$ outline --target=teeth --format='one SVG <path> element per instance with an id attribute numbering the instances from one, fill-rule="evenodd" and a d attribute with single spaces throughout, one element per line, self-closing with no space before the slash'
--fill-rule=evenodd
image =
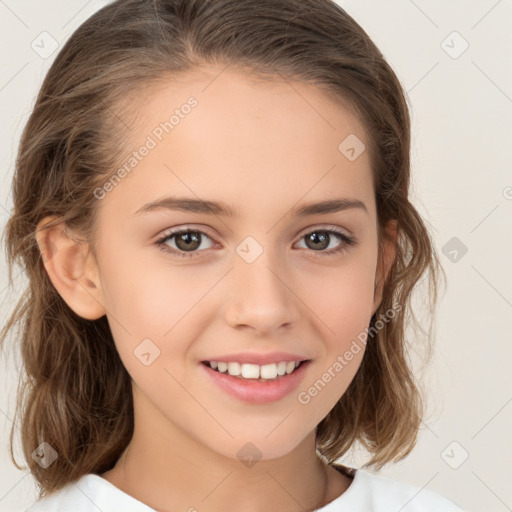
<path id="1" fill-rule="evenodd" d="M 284 375 L 286 373 L 287 363 L 283 361 L 284 362 L 279 362 L 277 365 L 277 374 L 280 376 Z"/>
<path id="2" fill-rule="evenodd" d="M 240 375 L 241 373 L 241 365 L 237 362 L 229 362 L 227 365 L 227 369 L 229 374 L 235 376 Z"/>
<path id="3" fill-rule="evenodd" d="M 258 379 L 260 376 L 260 368 L 258 365 L 252 364 L 242 364 L 241 367 L 241 371 L 242 377 L 247 378 Z"/>
<path id="4" fill-rule="evenodd" d="M 210 361 L 209 364 L 211 368 L 222 373 L 227 373 L 233 376 L 237 376 L 240 378 L 266 380 L 272 380 L 277 378 L 286 374 L 291 374 L 299 365 L 301 361 L 292 361 L 288 362 L 284 361 L 260 366 L 255 364 L 243 364 L 236 362 L 232 362 Z"/>
<path id="5" fill-rule="evenodd" d="M 266 379 L 272 379 L 277 377 L 277 366 L 274 362 L 273 364 L 269 364 L 261 366 L 260 371 L 260 377 Z M 293 363 L 293 369 L 295 369 L 295 365 Z"/>

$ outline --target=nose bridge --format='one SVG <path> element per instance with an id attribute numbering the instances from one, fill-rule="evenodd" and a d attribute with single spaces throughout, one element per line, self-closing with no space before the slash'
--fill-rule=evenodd
<path id="1" fill-rule="evenodd" d="M 286 262 L 277 254 L 277 250 L 265 247 L 252 237 L 246 237 L 236 249 L 233 270 L 230 274 L 230 283 L 229 302 L 226 309 L 227 319 L 232 326 L 239 324 L 249 325 L 258 330 L 274 329 L 297 320 L 298 316 L 298 311 L 287 281 L 285 269 Z M 272 237 L 266 237 L 267 242 Z"/>

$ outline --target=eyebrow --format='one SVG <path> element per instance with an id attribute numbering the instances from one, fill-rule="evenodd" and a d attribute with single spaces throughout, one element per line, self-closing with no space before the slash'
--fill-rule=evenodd
<path id="1" fill-rule="evenodd" d="M 170 210 L 175 210 L 193 213 L 199 213 L 232 217 L 239 215 L 238 211 L 225 203 L 184 197 L 165 197 L 145 204 L 135 212 L 135 215 L 163 209 Z M 369 214 L 368 210 L 365 204 L 360 200 L 348 198 L 337 198 L 318 202 L 305 204 L 294 208 L 290 211 L 293 216 L 304 217 L 309 215 L 334 213 L 351 209 L 360 209 Z"/>

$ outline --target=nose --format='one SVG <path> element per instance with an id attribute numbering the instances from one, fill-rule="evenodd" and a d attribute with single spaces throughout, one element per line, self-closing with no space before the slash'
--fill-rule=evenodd
<path id="1" fill-rule="evenodd" d="M 288 272 L 271 257 L 268 251 L 264 251 L 254 262 L 250 263 L 239 257 L 234 258 L 234 267 L 227 276 L 225 294 L 226 299 L 224 313 L 227 323 L 232 327 L 238 329 L 243 327 L 252 329 L 264 335 L 269 335 L 280 329 L 289 328 L 297 324 L 300 317 L 299 305 L 301 301 L 291 281 L 290 272 Z"/>

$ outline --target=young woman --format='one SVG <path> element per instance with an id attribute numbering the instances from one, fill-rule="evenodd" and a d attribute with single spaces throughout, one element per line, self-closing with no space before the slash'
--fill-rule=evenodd
<path id="1" fill-rule="evenodd" d="M 424 223 L 409 200 L 410 122 L 400 81 L 362 28 L 336 4 L 328 0 L 117 0 L 100 10 L 75 31 L 58 55 L 47 74 L 22 137 L 13 184 L 14 211 L 6 230 L 10 265 L 20 259 L 29 279 L 29 288 L 4 329 L 3 336 L 17 324 L 22 325 L 21 349 L 28 381 L 20 393 L 21 437 L 27 464 L 40 487 L 40 499 L 28 511 L 271 511 L 456 511 L 461 509 L 441 495 L 336 462 L 358 442 L 372 455 L 366 466 L 378 468 L 405 457 L 413 449 L 422 415 L 421 395 L 408 361 L 405 329 L 411 317 L 411 291 L 426 271 L 435 300 L 438 261 Z"/>

